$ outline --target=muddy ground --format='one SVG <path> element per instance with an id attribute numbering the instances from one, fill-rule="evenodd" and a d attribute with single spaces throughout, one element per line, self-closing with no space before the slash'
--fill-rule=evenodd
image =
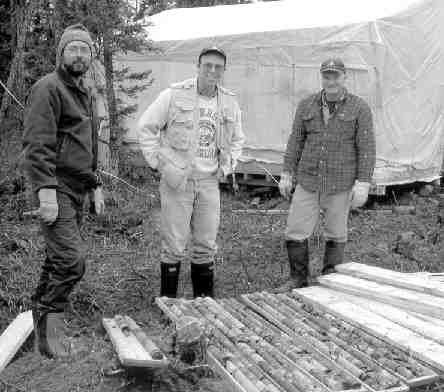
<path id="1" fill-rule="evenodd" d="M 145 331 L 162 345 L 166 323 L 153 301 L 159 290 L 159 201 L 156 180 L 138 186 L 138 192 L 117 183 L 107 184 L 107 212 L 104 218 L 86 217 L 82 232 L 89 245 L 87 274 L 72 296 L 72 304 L 69 314 L 69 328 L 76 350 L 75 358 L 67 362 L 44 360 L 32 353 L 32 338 L 27 342 L 14 360 L 0 376 L 0 391 L 70 392 L 152 391 L 156 392 L 223 391 L 227 388 L 218 377 L 189 378 L 172 370 L 148 375 L 121 370 L 100 323 L 102 317 L 118 314 L 128 314 L 144 327 Z M 440 223 L 439 216 L 443 201 L 437 189 L 431 195 L 419 196 L 413 188 L 397 191 L 385 198 L 373 199 L 368 207 L 352 214 L 350 218 L 350 240 L 346 253 L 346 261 L 362 262 L 403 271 L 444 271 L 444 228 Z M 222 217 L 219 241 L 220 250 L 217 258 L 215 291 L 217 297 L 232 297 L 243 293 L 272 288 L 283 282 L 288 272 L 287 262 L 283 244 L 285 216 L 249 215 L 233 213 L 235 209 L 257 208 L 251 204 L 254 197 L 260 197 L 259 209 L 288 209 L 288 203 L 271 190 L 263 189 L 257 194 L 246 190 L 235 196 L 226 188 L 222 198 Z M 10 189 L 1 196 L 0 241 L 0 332 L 10 323 L 18 312 L 28 309 L 43 255 L 43 245 L 37 220 L 23 218 L 22 213 L 32 207 L 24 193 L 16 193 Z M 323 250 L 321 227 L 311 241 L 312 273 L 317 275 Z M 180 284 L 180 294 L 191 298 L 189 267 L 185 261 Z M 395 203 L 416 206 L 416 214 L 395 214 L 390 210 Z"/>

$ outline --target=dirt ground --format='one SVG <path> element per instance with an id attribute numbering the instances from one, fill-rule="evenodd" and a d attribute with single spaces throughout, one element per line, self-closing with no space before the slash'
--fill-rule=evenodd
<path id="1" fill-rule="evenodd" d="M 160 207 L 156 182 L 140 185 L 139 193 L 119 183 L 108 184 L 107 214 L 104 218 L 86 217 L 83 234 L 90 247 L 87 264 L 87 274 L 72 296 L 72 305 L 69 314 L 69 328 L 76 351 L 75 357 L 67 362 L 44 360 L 32 352 L 32 338 L 27 342 L 11 364 L 0 375 L 0 391 L 71 392 L 151 391 L 155 392 L 222 391 L 227 389 L 218 377 L 191 379 L 172 370 L 154 374 L 136 373 L 120 369 L 109 340 L 101 327 L 101 317 L 126 313 L 143 326 L 146 332 L 161 345 L 166 323 L 153 301 L 159 290 L 159 236 Z M 423 197 L 409 189 L 395 192 L 395 196 L 372 200 L 367 208 L 351 214 L 349 243 L 346 252 L 346 261 L 362 262 L 403 271 L 444 271 L 444 223 L 440 224 L 439 217 L 443 202 L 438 191 Z M 233 297 L 243 293 L 269 289 L 283 282 L 288 272 L 287 261 L 282 242 L 286 216 L 268 216 L 260 213 L 247 215 L 232 212 L 237 209 L 256 208 L 250 204 L 254 197 L 260 197 L 259 209 L 286 209 L 289 205 L 273 191 L 263 188 L 259 194 L 245 190 L 236 196 L 226 189 L 222 198 L 222 215 L 216 271 L 216 297 Z M 21 193 L 1 195 L 0 242 L 0 332 L 10 323 L 18 312 L 28 309 L 43 255 L 43 243 L 39 233 L 38 222 L 30 218 L 23 219 L 21 213 L 32 207 Z M 321 227 L 311 242 L 312 274 L 318 273 L 323 250 Z M 181 295 L 191 297 L 189 269 L 185 260 L 179 290 Z M 391 210 L 396 198 L 398 204 L 408 203 L 416 207 L 416 214 L 395 214 Z"/>

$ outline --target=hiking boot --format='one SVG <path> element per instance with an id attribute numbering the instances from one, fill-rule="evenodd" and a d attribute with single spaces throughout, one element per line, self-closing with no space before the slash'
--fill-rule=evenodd
<path id="1" fill-rule="evenodd" d="M 161 262 L 161 281 L 160 296 L 164 296 L 172 298 L 176 298 L 177 294 L 178 285 L 180 270 L 180 263 L 167 263 Z"/>
<path id="2" fill-rule="evenodd" d="M 194 298 L 204 296 L 214 297 L 214 273 L 213 269 L 215 263 L 211 262 L 209 263 L 201 264 L 191 263 L 191 277 L 193 289 L 193 294 Z"/>
<path id="3" fill-rule="evenodd" d="M 345 242 L 337 242 L 332 240 L 328 240 L 325 244 L 325 250 L 323 263 L 323 267 L 320 275 L 325 275 L 336 272 L 335 267 L 343 262 L 345 245 Z"/>
<path id="4" fill-rule="evenodd" d="M 46 310 L 39 310 L 36 306 L 32 311 L 34 326 L 35 344 L 34 342 L 35 352 L 40 353 L 40 354 L 49 358 L 62 358 L 67 357 L 70 353 L 70 345 L 67 337 L 65 333 L 64 312 L 49 312 Z"/>
<path id="5" fill-rule="evenodd" d="M 286 244 L 290 269 L 290 275 L 288 279 L 284 284 L 273 290 L 276 293 L 284 293 L 299 288 L 306 287 L 308 284 L 308 265 L 309 261 L 308 240 L 298 241 L 288 240 Z"/>

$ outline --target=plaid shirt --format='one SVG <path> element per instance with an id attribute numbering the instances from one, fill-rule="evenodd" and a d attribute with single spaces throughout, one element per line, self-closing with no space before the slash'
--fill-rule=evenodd
<path id="1" fill-rule="evenodd" d="M 370 182 L 372 177 L 375 164 L 375 139 L 373 130 L 371 109 L 364 100 L 352 94 L 345 92 L 344 96 L 328 120 L 324 122 L 322 91 L 301 101 L 297 109 L 293 125 L 293 129 L 288 141 L 286 152 L 284 158 L 284 171 L 289 172 L 303 188 L 308 191 L 334 194 L 351 189 L 355 181 Z"/>

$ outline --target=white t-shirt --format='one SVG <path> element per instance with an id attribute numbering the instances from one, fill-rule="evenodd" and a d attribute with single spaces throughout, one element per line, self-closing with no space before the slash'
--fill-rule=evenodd
<path id="1" fill-rule="evenodd" d="M 199 95 L 198 103 L 199 107 L 198 138 L 198 143 L 195 162 L 195 171 L 198 173 L 210 174 L 216 172 L 218 168 L 218 152 L 216 142 L 216 133 L 218 117 L 219 116 L 217 108 L 217 97 L 211 98 Z"/>

